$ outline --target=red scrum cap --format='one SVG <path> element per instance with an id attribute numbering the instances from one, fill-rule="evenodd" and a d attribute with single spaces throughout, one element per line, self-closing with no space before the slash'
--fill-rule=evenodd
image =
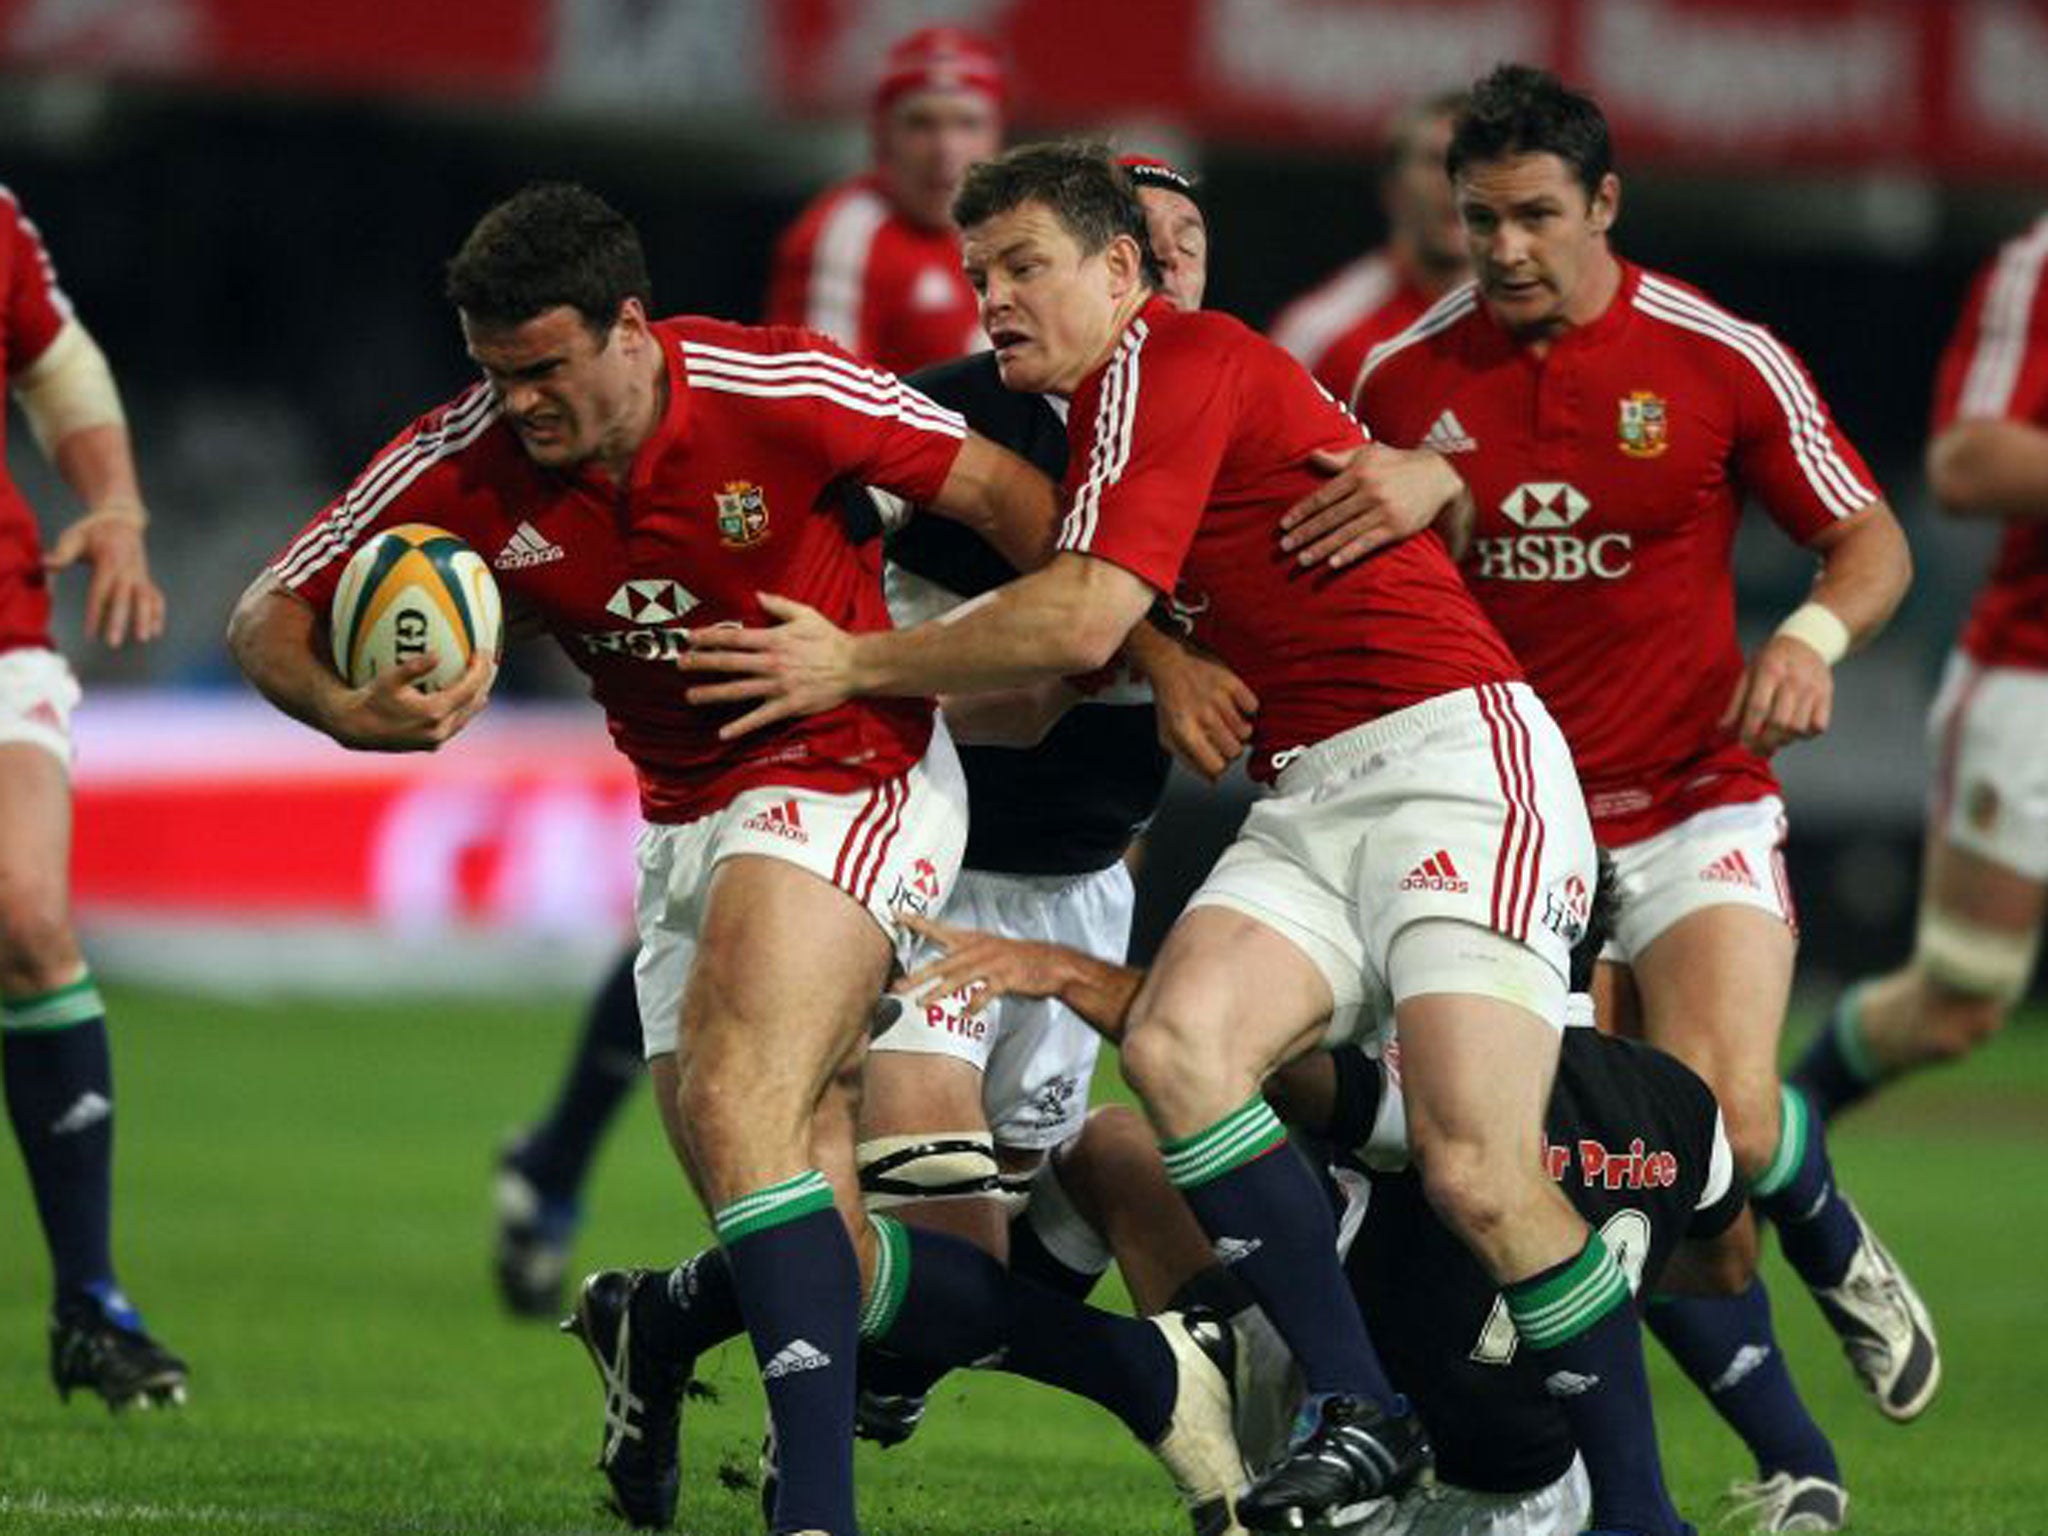
<path id="1" fill-rule="evenodd" d="M 1200 197 L 1195 182 L 1184 173 L 1163 159 L 1143 154 L 1123 154 L 1116 161 L 1137 188 L 1150 187 L 1180 193 L 1199 205 Z"/>
<path id="2" fill-rule="evenodd" d="M 906 35 L 889 50 L 874 96 L 874 111 L 884 112 L 898 97 L 916 91 L 935 89 L 967 91 L 985 95 L 1001 107 L 1007 96 L 1007 80 L 1001 58 L 986 40 L 964 29 L 950 26 L 931 26 Z"/>

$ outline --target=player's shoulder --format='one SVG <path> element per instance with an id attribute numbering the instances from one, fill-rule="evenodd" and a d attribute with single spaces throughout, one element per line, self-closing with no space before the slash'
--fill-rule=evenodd
<path id="1" fill-rule="evenodd" d="M 681 355 L 686 377 L 694 384 L 701 374 L 765 368 L 879 378 L 883 376 L 831 337 L 806 327 L 787 324 L 749 324 L 697 315 L 677 315 L 652 323 L 656 336 Z"/>
<path id="2" fill-rule="evenodd" d="M 860 175 L 827 187 L 804 206 L 782 236 L 777 249 L 784 260 L 810 259 L 852 243 L 866 244 L 893 219 L 892 207 L 871 175 Z"/>
<path id="3" fill-rule="evenodd" d="M 1370 348 L 1363 359 L 1354 391 L 1369 380 L 1425 366 L 1458 352 L 1467 337 L 1485 322 L 1476 284 L 1468 281 L 1444 294 L 1405 325 Z"/>
<path id="4" fill-rule="evenodd" d="M 1991 287 L 1999 288 L 2009 309 L 2021 302 L 2048 320 L 2048 307 L 2040 304 L 2041 296 L 2048 291 L 2048 282 L 2044 282 L 2044 273 L 2048 273 L 2048 213 L 2044 213 L 2025 229 L 2001 243 L 1984 264 L 1980 275 L 1988 298 Z"/>
<path id="5" fill-rule="evenodd" d="M 1212 367 L 1223 359 L 1261 359 L 1276 356 L 1294 362 L 1275 342 L 1235 317 L 1217 310 L 1184 311 L 1162 301 L 1151 304 L 1135 318 L 1126 334 L 1126 345 L 1142 344 L 1147 359 L 1189 359 Z"/>
<path id="6" fill-rule="evenodd" d="M 1268 332 L 1276 342 L 1311 367 L 1334 340 L 1352 330 L 1378 312 L 1400 288 L 1398 268 L 1384 249 L 1373 249 L 1343 265 L 1285 305 L 1274 318 Z"/>
<path id="7" fill-rule="evenodd" d="M 1754 353 L 1761 342 L 1780 352 L 1783 348 L 1767 326 L 1736 311 L 1696 286 L 1673 275 L 1639 267 L 1632 272 L 1624 299 L 1636 313 L 1683 344 L 1693 345 L 1713 354 L 1740 355 Z"/>

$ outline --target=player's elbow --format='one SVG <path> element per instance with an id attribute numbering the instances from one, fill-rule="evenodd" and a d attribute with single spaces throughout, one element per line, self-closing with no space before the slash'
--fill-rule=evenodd
<path id="1" fill-rule="evenodd" d="M 1924 467 L 1931 492 L 1942 511 L 1955 517 L 1977 517 L 1994 513 L 1996 440 L 1995 424 L 1963 423 L 1939 433 L 1928 445 Z"/>

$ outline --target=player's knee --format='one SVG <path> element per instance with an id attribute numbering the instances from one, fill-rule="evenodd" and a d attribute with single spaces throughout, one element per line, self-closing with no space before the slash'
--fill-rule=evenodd
<path id="1" fill-rule="evenodd" d="M 0 878 L 0 991 L 13 996 L 31 995 L 63 986 L 76 979 L 80 958 L 65 907 L 62 884 L 29 877 Z"/>
<path id="2" fill-rule="evenodd" d="M 2010 1005 L 2003 997 L 1970 996 L 1930 986 L 1927 1006 L 1922 1016 L 1921 1045 L 1928 1060 L 1951 1061 L 1968 1055 L 1999 1031 L 2008 1016 Z"/>
<path id="3" fill-rule="evenodd" d="M 1729 1144 L 1737 1167 L 1753 1177 L 1769 1166 L 1777 1154 L 1782 1129 L 1779 1099 L 1774 1086 L 1764 1098 L 1755 1093 L 1728 1093 L 1719 1095 Z"/>
<path id="4" fill-rule="evenodd" d="M 1472 1142 L 1439 1140 L 1415 1147 L 1426 1198 L 1441 1220 L 1472 1244 L 1483 1247 L 1488 1236 L 1499 1231 L 1511 1217 L 1520 1180 L 1504 1176 L 1498 1160 L 1484 1146 Z"/>
<path id="5" fill-rule="evenodd" d="M 1175 1012 L 1158 1010 L 1134 1020 L 1122 1048 L 1122 1065 L 1126 1079 L 1161 1123 L 1185 1129 L 1196 1128 L 1234 1108 L 1252 1091 L 1242 1083 L 1244 1075 L 1229 1053 L 1226 1042 L 1212 1038 L 1187 1018 Z"/>
<path id="6" fill-rule="evenodd" d="M 2012 931 L 1965 920 L 1931 906 L 1922 910 L 1917 933 L 1913 966 L 1922 983 L 1922 1004 L 1915 1034 L 1920 1056 L 1934 1060 L 1951 1060 L 1969 1053 L 1998 1030 L 2012 1005 L 2024 994 L 2037 965 L 2039 930 Z"/>

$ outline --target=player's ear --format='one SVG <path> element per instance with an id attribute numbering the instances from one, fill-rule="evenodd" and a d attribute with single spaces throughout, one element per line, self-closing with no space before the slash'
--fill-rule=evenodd
<path id="1" fill-rule="evenodd" d="M 629 296 L 621 301 L 619 311 L 612 328 L 614 335 L 629 347 L 637 347 L 649 334 L 649 319 L 644 305 L 640 299 Z"/>
<path id="2" fill-rule="evenodd" d="M 1122 233 L 1113 236 L 1105 251 L 1105 265 L 1110 276 L 1112 297 L 1119 300 L 1130 294 L 1144 279 L 1144 254 L 1132 236 Z"/>
<path id="3" fill-rule="evenodd" d="M 1603 176 L 1590 201 L 1589 223 L 1595 233 L 1604 234 L 1610 230 L 1618 218 L 1620 198 L 1620 183 L 1617 175 L 1610 171 Z"/>

